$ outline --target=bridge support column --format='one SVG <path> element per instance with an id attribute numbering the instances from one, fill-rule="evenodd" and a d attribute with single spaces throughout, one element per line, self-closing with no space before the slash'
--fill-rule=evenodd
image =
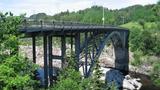
<path id="1" fill-rule="evenodd" d="M 76 70 L 79 71 L 79 66 L 80 52 L 80 33 L 76 33 L 75 38 L 75 51 L 76 61 L 77 59 L 76 64 Z"/>
<path id="2" fill-rule="evenodd" d="M 115 63 L 115 68 L 119 69 L 121 71 L 125 74 L 128 74 L 129 70 L 129 55 L 128 46 L 128 42 L 129 32 L 125 31 L 127 32 L 123 32 L 119 33 L 121 34 L 121 40 L 122 46 L 115 46 L 115 54 L 116 58 Z"/>
<path id="3" fill-rule="evenodd" d="M 52 36 L 48 36 L 48 44 L 49 56 L 48 54 L 49 58 L 49 73 L 50 85 L 54 84 L 53 83 L 53 71 L 52 58 Z"/>
<path id="4" fill-rule="evenodd" d="M 73 37 L 71 35 L 71 54 L 73 54 Z"/>
<path id="5" fill-rule="evenodd" d="M 43 37 L 43 41 L 44 55 L 44 76 L 45 88 L 49 87 L 48 86 L 48 61 L 47 54 L 48 52 L 47 47 L 47 43 L 48 39 L 47 41 L 47 35 L 44 35 Z"/>
<path id="6" fill-rule="evenodd" d="M 33 63 L 36 63 L 36 38 L 33 34 L 32 37 L 32 46 L 33 58 Z"/>
<path id="7" fill-rule="evenodd" d="M 62 62 L 62 68 L 64 68 L 65 61 L 66 53 L 66 39 L 64 35 L 61 37 L 61 50 Z"/>
<path id="8" fill-rule="evenodd" d="M 88 34 L 89 33 L 85 32 L 85 77 L 89 76 L 88 75 L 87 71 L 88 73 L 88 66 L 87 68 L 88 64 L 88 60 L 87 62 L 88 56 L 88 44 L 87 37 L 88 39 Z"/>
<path id="9" fill-rule="evenodd" d="M 128 74 L 129 72 L 129 30 L 126 34 L 126 31 L 124 35 L 125 41 L 125 45 L 124 43 L 125 47 L 125 61 L 126 63 L 125 64 L 126 66 L 124 74 Z"/>

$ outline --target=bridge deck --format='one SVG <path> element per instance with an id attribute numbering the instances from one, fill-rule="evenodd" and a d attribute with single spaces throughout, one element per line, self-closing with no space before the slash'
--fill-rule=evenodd
<path id="1" fill-rule="evenodd" d="M 128 29 L 123 28 L 119 27 L 111 26 L 95 25 L 91 24 L 83 24 L 77 23 L 79 24 L 75 23 L 70 24 L 62 23 L 60 25 L 59 21 L 58 23 L 44 23 L 46 22 L 42 23 L 38 23 L 37 25 L 37 23 L 27 22 L 31 24 L 30 25 L 26 24 L 25 24 L 21 27 L 20 32 L 25 33 L 29 33 L 27 34 L 34 33 L 45 33 L 49 32 L 50 34 L 50 32 L 61 33 L 63 32 L 68 33 L 73 32 L 71 33 L 78 32 L 92 32 L 98 30 L 98 32 L 102 32 L 111 31 L 122 30 L 120 31 L 126 32 L 124 31 L 128 32 Z"/>

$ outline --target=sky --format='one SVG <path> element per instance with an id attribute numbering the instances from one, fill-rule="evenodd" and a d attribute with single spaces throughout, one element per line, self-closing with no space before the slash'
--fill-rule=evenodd
<path id="1" fill-rule="evenodd" d="M 49 15 L 53 15 L 62 11 L 66 11 L 69 10 L 70 12 L 75 11 L 82 10 L 86 8 L 88 8 L 94 5 L 98 5 L 103 6 L 110 9 L 118 9 L 126 7 L 137 4 L 145 5 L 148 4 L 154 4 L 158 2 L 158 0 L 0 0 L 0 12 L 6 12 L 10 11 L 15 14 L 13 15 L 18 15 L 26 13 L 28 17 L 29 16 L 37 13 L 43 12 Z"/>

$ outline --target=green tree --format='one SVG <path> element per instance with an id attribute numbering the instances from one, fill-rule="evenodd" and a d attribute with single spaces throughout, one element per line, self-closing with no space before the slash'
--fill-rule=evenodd
<path id="1" fill-rule="evenodd" d="M 142 27 L 144 30 L 145 28 L 144 24 L 145 26 L 145 22 L 142 18 L 141 20 L 140 18 L 139 23 Z"/>
<path id="2" fill-rule="evenodd" d="M 20 56 L 14 55 L 16 56 L 13 56 L 6 58 L 2 64 L 0 66 L 0 89 L 3 90 L 13 90 L 11 89 L 21 90 L 28 87 L 29 88 L 36 86 L 36 82 L 38 85 L 38 82 L 33 79 L 34 74 L 32 73 L 35 71 L 36 67 L 35 65 L 25 58 L 24 58 Z"/>
<path id="3" fill-rule="evenodd" d="M 153 68 L 151 72 L 151 78 L 156 86 L 160 86 L 160 64 L 158 63 L 160 63 L 158 59 L 158 62 L 153 64 Z"/>
<path id="4" fill-rule="evenodd" d="M 33 72 L 35 71 L 36 67 L 36 66 L 27 59 L 23 57 L 20 56 L 18 52 L 19 38 L 20 35 L 18 31 L 19 25 L 21 24 L 22 18 L 24 16 L 13 16 L 13 14 L 11 13 L 4 13 L 6 14 L 0 13 L 0 70 L 0 90 L 21 90 L 28 87 L 33 87 L 35 84 L 36 83 L 33 79 Z"/>
<path id="5" fill-rule="evenodd" d="M 75 61 L 74 63 L 75 59 L 75 55 L 73 54 L 72 53 L 70 59 L 69 57 L 67 62 L 68 64 L 64 69 L 60 71 L 57 83 L 53 86 L 54 87 L 50 89 L 57 90 L 84 90 L 88 88 L 90 90 L 89 87 L 90 89 L 91 82 L 90 78 L 84 79 L 83 78 L 80 73 L 80 72 L 75 70 Z"/>
<path id="6" fill-rule="evenodd" d="M 154 13 L 154 14 L 157 18 L 159 22 L 160 19 L 160 3 L 159 5 L 160 0 L 152 9 Z"/>
<path id="7" fill-rule="evenodd" d="M 97 59 L 95 63 L 96 63 L 96 64 L 94 68 L 95 72 L 93 72 L 92 78 L 93 82 L 92 80 L 93 88 L 95 90 L 101 90 L 104 84 L 103 83 L 100 79 L 102 75 L 102 71 L 100 69 L 99 61 Z"/>

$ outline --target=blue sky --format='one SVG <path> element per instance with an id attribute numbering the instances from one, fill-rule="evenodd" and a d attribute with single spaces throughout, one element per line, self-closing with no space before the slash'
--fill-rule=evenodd
<path id="1" fill-rule="evenodd" d="M 22 14 L 23 13 L 27 13 L 27 16 L 29 16 L 36 13 L 43 12 L 47 13 L 49 15 L 54 15 L 55 13 L 59 13 L 59 12 L 68 10 L 71 11 L 75 11 L 82 10 L 86 8 L 90 7 L 94 5 L 102 5 L 110 9 L 118 9 L 133 5 L 138 4 L 144 5 L 149 4 L 153 4 L 157 2 L 159 0 L 0 0 L 0 11 L 3 12 L 11 11 L 12 12 L 16 15 Z"/>

